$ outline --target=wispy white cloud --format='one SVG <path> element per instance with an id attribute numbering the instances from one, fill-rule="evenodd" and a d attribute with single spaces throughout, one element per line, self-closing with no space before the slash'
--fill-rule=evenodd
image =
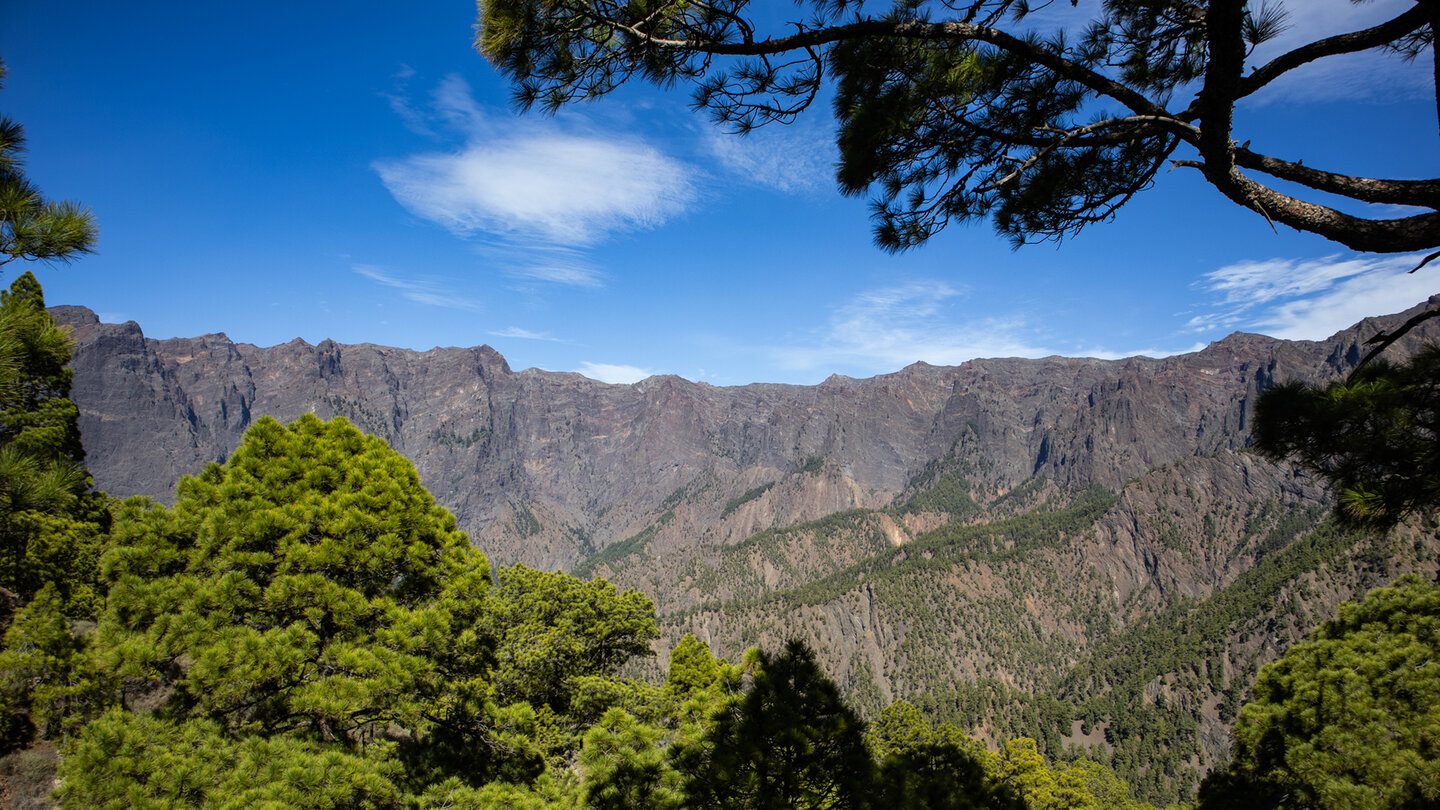
<path id="1" fill-rule="evenodd" d="M 1026 324 L 1020 319 L 986 318 L 957 322 L 948 310 L 946 302 L 961 294 L 956 288 L 940 281 L 915 281 L 906 284 L 862 292 L 832 313 L 826 329 L 810 341 L 773 350 L 777 362 L 783 367 L 794 370 L 834 367 L 858 368 L 868 371 L 890 371 L 918 361 L 951 366 L 977 357 L 1019 356 L 1036 357 L 1051 354 L 1026 337 Z"/>
<path id="2" fill-rule="evenodd" d="M 441 80 L 432 94 L 436 112 L 442 121 L 457 131 L 464 133 L 475 133 L 483 129 L 486 119 L 484 112 L 475 100 L 470 87 L 463 77 L 452 73 Z"/>
<path id="3" fill-rule="evenodd" d="M 1423 301 L 1440 288 L 1440 284 L 1428 268 L 1412 274 L 1408 272 L 1421 261 L 1420 253 L 1389 256 L 1332 256 L 1310 260 L 1276 259 L 1243 262 L 1227 266 L 1206 275 L 1196 286 L 1216 297 L 1212 310 L 1192 317 L 1186 327 L 1194 333 L 1241 329 L 1256 331 L 1285 339 L 1320 340 L 1367 317 L 1401 311 Z"/>
<path id="4" fill-rule="evenodd" d="M 704 136 L 704 147 L 720 165 L 747 183 L 768 187 L 787 193 L 799 193 L 820 190 L 829 192 L 834 182 L 834 166 L 838 160 L 833 133 L 824 127 L 829 118 L 810 116 L 790 126 L 774 125 L 757 129 L 743 136 L 724 132 L 714 128 L 707 130 Z"/>
<path id="5" fill-rule="evenodd" d="M 424 112 L 417 109 L 411 104 L 408 89 L 409 79 L 416 75 L 416 71 L 408 65 L 402 65 L 393 78 L 394 82 L 391 91 L 380 93 L 381 97 L 385 98 L 392 111 L 399 117 L 407 129 L 416 134 L 428 137 L 435 137 L 435 132 L 430 128 Z"/>
<path id="6" fill-rule="evenodd" d="M 594 267 L 579 263 L 544 262 L 511 267 L 507 272 L 514 277 L 584 287 L 598 287 L 603 285 L 601 274 Z"/>
<path id="7" fill-rule="evenodd" d="M 352 269 L 358 274 L 384 286 L 399 290 L 403 298 L 421 304 L 446 308 L 476 311 L 482 308 L 479 303 L 471 299 L 455 294 L 454 290 L 437 279 L 407 279 L 396 276 L 378 267 L 370 265 L 356 265 Z"/>
<path id="8" fill-rule="evenodd" d="M 634 366 L 597 363 L 586 361 L 575 371 L 585 376 L 605 383 L 620 384 L 632 384 L 657 374 L 656 372 Z"/>
<path id="9" fill-rule="evenodd" d="M 464 134 L 465 144 L 457 150 L 416 154 L 402 159 L 375 161 L 372 165 L 391 194 L 410 211 L 463 237 L 486 235 L 515 243 L 575 247 L 591 245 L 614 233 L 657 226 L 684 212 L 695 197 L 690 168 L 634 136 L 616 133 L 590 134 L 575 118 L 539 120 L 490 115 L 475 103 L 469 86 L 457 76 L 443 81 L 433 96 L 435 113 L 445 125 Z M 593 285 L 596 277 L 561 273 L 545 280 Z"/>
<path id="10" fill-rule="evenodd" d="M 1058 355 L 1116 359 L 1138 356 L 1164 357 L 1202 349 L 1202 341 L 1175 348 L 1146 347 L 1121 350 L 1097 346 L 1085 348 L 1054 344 L 1048 325 L 1021 314 L 974 317 L 959 311 L 964 292 L 942 281 L 918 280 L 909 283 L 861 292 L 832 313 L 825 328 L 811 338 L 769 350 L 778 365 L 789 370 L 846 368 L 865 373 L 889 372 L 918 361 L 939 365 L 957 365 L 976 358 L 1018 357 L 1035 358 Z"/>
<path id="11" fill-rule="evenodd" d="M 545 333 L 535 332 L 517 327 L 510 327 L 505 329 L 490 332 L 489 334 L 496 337 L 543 341 L 554 342 L 565 342 L 560 339 Z"/>
<path id="12" fill-rule="evenodd" d="M 477 251 L 484 259 L 487 265 L 516 281 L 512 289 L 533 287 L 533 282 L 581 287 L 599 288 L 605 285 L 606 275 L 591 261 L 583 248 L 500 240 L 492 240 L 477 246 Z"/>

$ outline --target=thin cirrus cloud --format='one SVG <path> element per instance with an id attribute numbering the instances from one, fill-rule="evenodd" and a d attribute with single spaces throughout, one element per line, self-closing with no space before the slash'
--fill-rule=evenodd
<path id="1" fill-rule="evenodd" d="M 352 268 L 357 274 L 390 288 L 399 290 L 401 297 L 416 303 L 453 309 L 477 311 L 481 308 L 479 302 L 455 294 L 451 288 L 436 279 L 409 279 L 398 276 L 373 265 L 357 265 Z"/>
<path id="2" fill-rule="evenodd" d="M 1235 263 L 1207 274 L 1196 286 L 1216 297 L 1212 311 L 1191 318 L 1187 327 L 1194 332 L 1241 329 L 1256 331 L 1282 339 L 1321 340 L 1367 317 L 1398 312 L 1424 301 L 1440 287 L 1426 269 L 1411 273 L 1423 257 L 1420 253 L 1389 256 L 1332 256 L 1307 260 L 1279 258 Z"/>
<path id="3" fill-rule="evenodd" d="M 585 262 L 561 257 L 563 258 L 512 265 L 507 272 L 514 278 L 555 283 L 580 287 L 598 287 L 603 286 L 602 276 L 597 269 Z"/>
<path id="4" fill-rule="evenodd" d="M 776 124 L 754 130 L 742 136 L 711 128 L 703 137 L 704 150 L 723 167 L 749 184 L 767 187 L 790 194 L 820 191 L 829 192 L 834 183 L 834 165 L 839 161 L 833 133 L 823 128 L 818 117 L 809 117 L 788 126 Z"/>
<path id="5" fill-rule="evenodd" d="M 505 329 L 490 332 L 489 334 L 496 337 L 553 342 L 565 342 L 560 339 L 547 334 L 524 329 L 517 327 L 510 327 Z"/>
<path id="6" fill-rule="evenodd" d="M 592 379 L 611 384 L 632 384 L 655 375 L 657 372 L 633 366 L 597 363 L 587 361 L 582 363 L 576 372 Z"/>
<path id="7" fill-rule="evenodd" d="M 589 259 L 583 249 L 535 243 L 523 244 L 517 242 L 491 241 L 477 246 L 477 252 L 484 257 L 489 266 L 496 268 L 517 282 L 512 288 L 528 287 L 530 281 L 592 288 L 604 287 L 606 276 Z"/>
<path id="8" fill-rule="evenodd" d="M 825 328 L 811 341 L 773 350 L 775 363 L 789 370 L 845 368 L 865 373 L 887 373 L 920 360 L 935 365 L 956 365 L 978 358 L 1020 357 L 1037 358 L 1056 355 L 1081 356 L 1112 360 L 1138 356 L 1163 357 L 1200 350 L 1203 342 L 1169 349 L 1151 347 L 1126 350 L 1091 347 L 1077 351 L 1074 347 L 1058 347 L 1043 339 L 1044 328 L 1019 315 L 972 318 L 955 311 L 951 301 L 963 297 L 963 292 L 941 281 L 923 280 L 859 293 L 832 313 Z"/>
<path id="9" fill-rule="evenodd" d="M 869 372 L 891 371 L 920 360 L 937 365 L 954 365 L 979 357 L 1039 357 L 1054 353 L 1025 338 L 1026 324 L 1018 319 L 986 318 L 965 322 L 952 319 L 945 303 L 962 292 L 940 281 L 914 281 L 906 284 L 862 292 L 832 313 L 826 328 L 813 341 L 774 350 L 775 361 L 790 370 L 843 367 Z"/>
<path id="10" fill-rule="evenodd" d="M 409 79 L 416 75 L 416 71 L 408 65 L 403 65 L 394 77 L 394 89 L 390 92 L 384 92 L 380 94 L 382 98 L 386 99 L 391 109 L 411 132 L 428 137 L 435 137 L 436 133 L 431 129 L 423 111 L 417 109 L 411 104 L 408 88 Z"/>
<path id="11" fill-rule="evenodd" d="M 458 150 L 419 153 L 401 159 L 376 161 L 371 165 L 394 198 L 415 215 L 436 223 L 462 237 L 482 236 L 522 245 L 581 247 L 593 245 L 613 233 L 654 227 L 685 211 L 695 197 L 690 168 L 633 136 L 586 134 L 573 118 L 541 121 L 489 115 L 475 103 L 468 86 L 456 76 L 443 82 L 434 95 L 434 114 L 450 129 L 460 131 L 466 140 Z M 533 270 L 531 277 L 563 283 L 594 284 L 594 278 L 575 273 L 547 276 Z"/>

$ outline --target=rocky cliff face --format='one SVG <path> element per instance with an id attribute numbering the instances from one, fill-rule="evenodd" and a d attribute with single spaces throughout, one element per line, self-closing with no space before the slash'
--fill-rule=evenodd
<path id="1" fill-rule="evenodd" d="M 757 531 L 850 508 L 882 506 L 904 491 L 915 473 L 950 453 L 968 463 L 974 484 L 998 492 L 1039 474 L 1060 487 L 1117 486 L 1161 464 L 1246 447 L 1252 396 L 1276 378 L 1329 376 L 1355 361 L 1360 340 L 1376 327 L 1365 323 L 1321 343 L 1288 343 L 1240 333 L 1196 353 L 1162 360 L 1020 359 L 979 360 L 946 369 L 920 364 L 864 381 L 836 376 L 818 386 L 756 385 L 722 388 L 658 376 L 633 385 L 607 385 L 573 374 L 514 370 L 490 347 L 417 352 L 377 346 L 295 342 L 265 348 L 232 342 L 222 334 L 160 341 L 145 338 L 138 324 L 106 325 L 82 307 L 56 307 L 53 313 L 75 333 L 74 390 L 90 467 L 100 488 L 118 495 L 144 494 L 166 500 L 178 478 L 228 456 L 251 421 L 265 414 L 286 421 L 306 412 L 343 417 L 386 439 L 415 463 L 426 485 L 495 560 L 569 569 L 593 553 L 650 529 L 656 550 L 680 544 L 735 542 Z M 724 506 L 756 488 L 779 483 L 740 510 Z"/>

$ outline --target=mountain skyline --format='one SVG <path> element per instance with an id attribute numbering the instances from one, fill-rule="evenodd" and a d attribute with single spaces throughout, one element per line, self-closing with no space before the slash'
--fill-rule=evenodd
<path id="1" fill-rule="evenodd" d="M 256 347 L 215 332 L 187 338 L 151 339 L 137 323 L 107 324 L 87 307 L 57 306 L 50 311 L 74 336 L 73 391 L 89 466 L 98 487 L 114 495 L 167 498 L 178 478 L 227 458 L 253 421 L 266 414 L 287 423 L 305 413 L 346 417 L 365 432 L 380 436 L 415 463 L 424 483 L 480 546 L 503 560 L 567 569 L 647 528 L 663 542 L 734 542 L 757 531 L 857 508 L 881 508 L 908 491 L 936 465 L 961 465 L 973 486 L 1000 494 L 1037 476 L 1069 491 L 1097 485 L 1111 491 L 1148 470 L 1186 459 L 1248 449 L 1253 397 L 1281 380 L 1325 380 L 1344 374 L 1363 354 L 1364 341 L 1420 309 L 1364 320 L 1315 343 L 1237 334 L 1198 351 L 1163 359 L 1023 358 L 979 359 L 951 367 L 917 363 L 893 373 L 865 378 L 833 377 L 816 386 L 758 384 L 718 387 L 668 375 L 628 385 L 605 384 L 570 373 L 515 369 L 492 346 L 416 350 L 327 340 Z M 810 481 L 818 495 L 744 519 L 723 508 L 730 498 L 748 503 L 773 484 L 792 479 Z M 1392 350 L 1404 355 L 1435 334 L 1423 325 Z M 661 514 L 693 501 L 699 511 L 674 525 Z"/>

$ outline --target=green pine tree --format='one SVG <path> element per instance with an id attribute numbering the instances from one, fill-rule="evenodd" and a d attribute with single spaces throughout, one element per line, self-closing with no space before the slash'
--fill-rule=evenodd
<path id="1" fill-rule="evenodd" d="M 878 721 L 867 729 L 867 740 L 879 764 L 876 805 L 890 810 L 978 810 L 1024 810 L 1025 806 L 1016 794 L 998 781 L 992 758 L 979 742 L 966 737 L 953 725 L 947 724 L 933 729 L 913 704 L 898 701 L 883 710 Z"/>
<path id="2" fill-rule="evenodd" d="M 811 651 L 801 642 L 793 641 L 776 657 L 757 650 L 752 683 L 742 699 L 722 706 L 713 717 L 712 724 L 698 745 L 677 753 L 676 764 L 686 775 L 687 806 L 728 810 L 837 810 L 864 807 L 873 784 L 873 763 L 863 741 L 864 725 L 845 703 L 834 683 L 824 676 Z"/>
<path id="3" fill-rule="evenodd" d="M 486 701 L 494 642 L 488 631 L 490 568 L 421 485 L 413 466 L 381 440 L 361 433 L 342 419 L 326 423 L 309 414 L 287 427 L 269 418 L 259 419 L 225 465 L 212 465 L 198 477 L 181 479 L 173 509 L 132 498 L 119 509 L 104 566 L 110 597 L 95 636 L 97 666 L 106 676 L 125 679 L 127 702 L 143 694 L 156 707 L 149 718 L 114 717 L 88 726 L 77 745 L 94 756 L 66 758 L 63 770 L 71 806 L 100 806 L 113 791 L 157 801 L 179 801 L 192 787 L 144 776 L 187 767 L 163 763 L 180 755 L 169 741 L 200 733 L 220 752 L 216 773 L 197 779 L 203 794 L 243 795 L 262 788 L 267 769 L 246 771 L 245 751 L 300 752 L 285 777 L 306 785 L 314 761 L 361 762 L 390 774 L 398 761 L 418 789 L 453 776 L 482 783 L 503 753 Z M 159 740 L 135 754 L 143 763 L 104 780 L 89 772 L 134 744 L 126 741 L 154 723 L 166 724 Z M 378 782 L 374 795 L 389 795 Z"/>
<path id="4" fill-rule="evenodd" d="M 661 728 L 643 723 L 622 708 L 611 708 L 585 735 L 580 758 L 588 806 L 594 810 L 678 810 L 682 805 L 681 775 L 667 760 L 662 744 L 666 732 Z"/>
<path id="5" fill-rule="evenodd" d="M 400 785 L 404 776 L 400 762 L 388 757 L 386 748 L 355 751 L 295 737 L 248 736 L 239 738 L 227 733 L 221 724 L 201 717 L 172 722 L 150 714 L 129 712 L 117 708 L 91 723 L 80 738 L 68 747 L 60 770 L 64 779 L 58 792 L 61 807 L 89 810 L 127 810 L 139 807 L 200 807 L 233 810 L 256 808 L 403 808 L 411 806 Z"/>
<path id="6" fill-rule="evenodd" d="M 519 565 L 499 570 L 493 602 L 493 619 L 499 641 L 494 686 L 496 700 L 503 705 L 520 702 L 561 715 L 577 714 L 577 720 L 588 726 L 610 707 L 603 701 L 586 700 L 600 686 L 594 679 L 610 681 L 631 658 L 654 655 L 648 643 L 659 636 L 652 600 L 635 590 L 620 591 L 604 579 L 585 581 L 557 572 L 545 572 Z"/>
<path id="7" fill-rule="evenodd" d="M 1278 461 L 1290 457 L 1328 481 L 1337 492 L 1336 515 L 1345 525 L 1387 529 L 1414 512 L 1432 509 L 1440 497 L 1440 381 L 1440 347 L 1429 346 L 1404 362 L 1375 361 L 1360 368 L 1350 378 L 1323 386 L 1301 383 L 1285 383 L 1263 393 L 1256 403 L 1255 444 L 1261 452 Z"/>
<path id="8" fill-rule="evenodd" d="M 1238 806 L 1328 808 L 1418 808 L 1440 806 L 1440 588 L 1410 576 L 1391 587 L 1374 590 L 1361 602 L 1341 605 L 1339 615 L 1260 672 L 1251 702 L 1244 707 L 1236 724 L 1232 763 L 1208 776 L 1200 792 L 1202 809 Z"/>
<path id="9" fill-rule="evenodd" d="M 76 635 L 64 614 L 64 600 L 55 584 L 46 584 L 5 633 L 5 647 L 0 653 L 0 691 L 8 701 L 28 709 L 28 720 L 42 738 L 59 739 L 74 733 L 109 705 L 113 691 L 111 685 L 94 673 L 89 657 L 87 640 Z"/>
<path id="10" fill-rule="evenodd" d="M 69 338 L 46 313 L 42 289 L 32 274 L 25 273 L 0 295 L 0 585 L 27 601 L 49 582 L 61 591 L 67 616 L 89 617 L 98 612 L 103 595 L 98 586 L 98 558 L 108 517 L 104 496 L 91 492 L 91 480 L 84 468 L 77 408 L 70 399 Z"/>
<path id="11" fill-rule="evenodd" d="M 91 213 L 74 202 L 46 201 L 24 174 L 23 157 L 25 142 L 23 126 L 6 116 L 0 115 L 0 267 L 17 259 L 52 261 L 67 261 L 80 254 L 93 252 L 97 231 Z M 0 87 L 7 71 L 0 61 Z"/>

